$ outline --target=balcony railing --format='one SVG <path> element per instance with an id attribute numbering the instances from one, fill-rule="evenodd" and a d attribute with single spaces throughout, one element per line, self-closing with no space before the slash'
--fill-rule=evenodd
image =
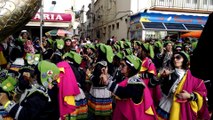
<path id="1" fill-rule="evenodd" d="M 211 12 L 213 9 L 213 0 L 151 0 L 151 9 L 157 9 L 155 8 L 161 9 L 173 10 L 171 9 L 175 10 L 186 11 L 187 13 L 187 10 L 196 11 Z"/>

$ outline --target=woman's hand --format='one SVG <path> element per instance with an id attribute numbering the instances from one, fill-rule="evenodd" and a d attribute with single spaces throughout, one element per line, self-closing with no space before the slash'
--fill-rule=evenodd
<path id="1" fill-rule="evenodd" d="M 107 68 L 103 68 L 102 70 L 102 74 L 100 76 L 100 84 L 104 85 L 108 85 L 109 84 L 109 80 L 108 77 L 109 77 Z"/>
<path id="2" fill-rule="evenodd" d="M 184 90 L 178 94 L 176 94 L 176 97 L 182 100 L 186 100 L 190 99 L 190 93 L 188 93 L 188 92 Z"/>
<path id="3" fill-rule="evenodd" d="M 9 100 L 9 99 L 6 93 L 0 93 L 0 103 L 4 106 Z"/>
<path id="4" fill-rule="evenodd" d="M 159 71 L 159 73 L 161 77 L 165 77 L 169 76 L 170 73 L 171 75 L 171 70 L 164 68 L 163 69 Z"/>

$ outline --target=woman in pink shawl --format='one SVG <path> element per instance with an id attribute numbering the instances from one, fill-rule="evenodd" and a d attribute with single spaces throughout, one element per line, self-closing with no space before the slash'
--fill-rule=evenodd
<path id="1" fill-rule="evenodd" d="M 141 67 L 141 60 L 135 56 L 133 55 L 127 55 L 121 62 L 120 69 L 121 67 L 121 73 L 126 77 L 123 81 L 118 84 L 114 82 L 109 80 L 107 76 L 107 70 L 102 70 L 104 71 L 101 76 L 101 83 L 107 85 L 109 90 L 116 96 L 116 106 L 113 115 L 113 120 L 155 120 L 157 119 L 153 103 L 152 98 L 148 89 L 143 81 L 136 75 L 140 69 Z"/>
<path id="2" fill-rule="evenodd" d="M 80 90 L 79 90 L 77 82 L 73 71 L 68 63 L 69 62 L 64 61 L 57 63 L 57 67 L 58 67 L 60 71 L 59 78 L 57 82 L 58 82 L 59 92 L 59 106 L 60 116 L 62 120 L 65 120 L 65 116 L 70 113 L 74 112 L 76 109 L 75 98 L 73 98 L 79 94 L 80 94 Z"/>
<path id="3" fill-rule="evenodd" d="M 204 120 L 208 120 L 210 119 L 208 110 L 206 100 L 207 91 L 203 81 L 199 79 L 194 77 L 188 69 L 189 57 L 185 52 L 181 51 L 181 52 L 174 53 L 172 59 L 171 58 L 172 64 L 173 68 L 174 67 L 173 71 L 169 71 L 165 69 L 164 69 L 159 73 L 160 77 L 160 81 L 157 82 L 161 82 L 161 88 L 163 95 L 163 96 L 160 101 L 159 105 L 157 109 L 157 113 L 159 118 L 159 120 L 195 120 L 199 119 Z M 156 84 L 157 79 L 151 79 L 155 82 L 151 82 Z"/>

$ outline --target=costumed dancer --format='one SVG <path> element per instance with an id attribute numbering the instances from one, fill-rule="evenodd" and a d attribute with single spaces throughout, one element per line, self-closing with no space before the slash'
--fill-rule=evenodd
<path id="1" fill-rule="evenodd" d="M 127 78 L 121 82 L 117 84 L 109 79 L 107 71 L 107 69 L 102 73 L 101 78 L 101 83 L 108 86 L 107 87 L 116 97 L 117 95 L 116 105 L 115 109 L 113 113 L 113 120 L 156 120 L 156 114 L 151 95 L 143 80 L 138 77 L 137 74 L 139 72 L 142 63 L 140 59 L 133 55 L 127 55 L 121 62 L 121 73 Z"/>

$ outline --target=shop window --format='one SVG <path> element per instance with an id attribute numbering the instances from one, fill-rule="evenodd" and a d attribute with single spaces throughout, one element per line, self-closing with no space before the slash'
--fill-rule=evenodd
<path id="1" fill-rule="evenodd" d="M 200 24 L 184 24 L 187 29 L 190 30 L 202 30 L 203 28 L 204 27 Z"/>
<path id="2" fill-rule="evenodd" d="M 120 22 L 116 23 L 116 28 L 119 29 L 119 23 Z"/>
<path id="3" fill-rule="evenodd" d="M 162 23 L 158 22 L 144 22 L 142 23 L 144 28 L 149 29 L 165 29 L 165 28 Z"/>
<path id="4" fill-rule="evenodd" d="M 180 30 L 186 30 L 184 26 L 182 24 L 176 23 L 164 23 L 164 25 L 165 25 L 167 29 Z"/>

